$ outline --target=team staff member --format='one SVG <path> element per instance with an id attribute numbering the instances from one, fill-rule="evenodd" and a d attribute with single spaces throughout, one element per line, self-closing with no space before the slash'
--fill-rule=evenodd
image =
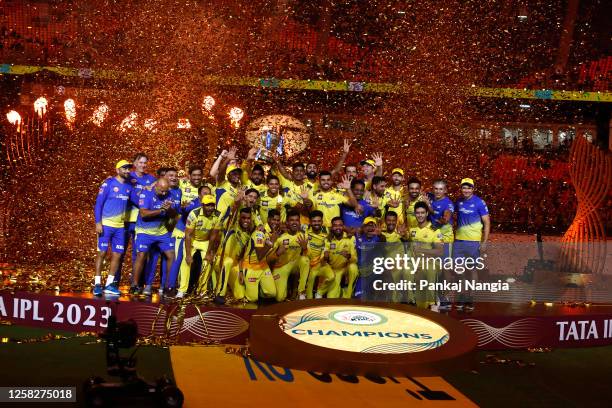
<path id="1" fill-rule="evenodd" d="M 320 174 L 320 190 L 316 191 L 313 196 L 314 209 L 322 212 L 323 216 L 323 226 L 327 228 L 331 227 L 331 220 L 335 217 L 340 216 L 340 204 L 344 204 L 354 208 L 358 206 L 358 204 L 350 189 L 350 185 L 346 176 L 343 180 L 342 186 L 347 190 L 348 195 L 341 194 L 336 189 L 332 188 L 332 176 L 330 172 L 326 171 L 322 171 Z"/>
<path id="2" fill-rule="evenodd" d="M 135 233 L 136 224 L 139 212 L 138 208 L 139 196 L 141 191 L 146 188 L 150 188 L 151 186 L 156 180 L 154 176 L 146 173 L 148 162 L 148 156 L 144 153 L 141 152 L 136 154 L 133 160 L 133 171 L 130 172 L 129 181 L 132 187 L 130 199 L 130 211 L 128 227 L 128 241 L 132 241 L 132 257 L 133 275 L 134 273 L 134 267 L 137 254 L 137 251 L 135 243 Z M 115 278 L 117 285 L 120 281 L 121 275 L 121 265 Z M 121 261 L 123 262 L 123 256 Z"/>
<path id="3" fill-rule="evenodd" d="M 278 177 L 270 174 L 267 181 L 267 190 L 263 192 L 259 198 L 259 206 L 261 219 L 264 225 L 267 224 L 268 216 L 269 211 L 273 209 L 279 211 L 281 220 L 281 222 L 286 222 L 286 211 L 288 207 L 292 207 L 296 205 L 296 202 L 287 195 L 280 194 L 280 181 Z"/>
<path id="4" fill-rule="evenodd" d="M 100 186 L 94 209 L 96 228 L 96 233 L 98 237 L 98 251 L 95 265 L 96 271 L 94 281 L 93 295 L 99 296 L 104 293 L 119 295 L 120 291 L 114 281 L 119 269 L 121 257 L 125 250 L 127 239 L 126 221 L 129 215 L 129 201 L 132 187 L 128 181 L 131 164 L 124 159 L 116 163 L 116 176 L 107 178 Z M 110 244 L 111 250 L 110 270 L 104 288 L 101 283 L 101 270 Z"/>
<path id="5" fill-rule="evenodd" d="M 346 229 L 354 234 L 362 225 L 365 218 L 375 216 L 377 211 L 363 198 L 365 190 L 365 184 L 363 180 L 357 179 L 353 179 L 350 184 L 350 189 L 358 204 L 358 207 L 352 207 L 346 204 L 340 204 L 340 211 L 344 226 Z"/>
<path id="6" fill-rule="evenodd" d="M 203 269 L 205 269 L 207 274 L 211 273 L 213 260 L 215 252 L 221 224 L 220 214 L 215 209 L 215 198 L 211 195 L 205 195 L 201 197 L 202 206 L 191 211 L 187 218 L 185 229 L 185 252 L 179 275 L 179 288 L 177 293 L 177 297 L 181 298 L 188 292 L 190 288 L 198 286 L 198 282 L 208 282 L 208 276 L 200 277 Z"/>
<path id="7" fill-rule="evenodd" d="M 216 283 L 217 295 L 215 299 L 215 303 L 221 304 L 225 303 L 225 299 L 228 283 L 234 292 L 239 284 L 238 272 L 241 259 L 243 258 L 244 252 L 253 232 L 254 227 L 250 208 L 243 208 L 239 210 L 237 225 L 229 231 L 225 237 L 224 242 L 219 251 L 219 259 L 222 264 L 218 266 L 219 272 L 219 276 Z"/>
<path id="8" fill-rule="evenodd" d="M 140 289 L 138 284 L 146 262 L 146 256 L 149 252 L 152 246 L 156 245 L 162 252 L 165 256 L 168 270 L 171 269 L 174 258 L 174 242 L 167 227 L 168 220 L 175 218 L 180 208 L 175 203 L 169 192 L 170 187 L 167 179 L 162 178 L 156 182 L 152 190 L 144 190 L 140 193 L 139 204 L 139 214 L 136 226 L 136 238 L 137 256 L 134 269 L 133 284 L 131 291 L 132 294 L 140 294 Z"/>
<path id="9" fill-rule="evenodd" d="M 233 287 L 233 294 L 236 299 L 245 299 L 249 302 L 256 302 L 259 298 L 260 293 L 265 298 L 276 298 L 276 288 L 273 276 L 267 261 L 268 254 L 272 249 L 277 238 L 277 234 L 255 229 L 250 238 L 247 244 L 238 274 L 238 278 L 239 282 Z M 279 216 L 274 214 L 272 218 Z"/>
<path id="10" fill-rule="evenodd" d="M 468 258 L 477 259 L 486 248 L 490 231 L 490 217 L 486 203 L 479 197 L 474 194 L 474 181 L 470 178 L 465 178 L 461 180 L 461 189 L 462 197 L 456 202 L 455 207 L 457 214 L 457 227 L 453 251 L 453 258 Z M 464 307 L 470 311 L 474 307 L 471 293 L 462 292 L 459 297 L 458 302 L 458 308 Z M 477 274 L 475 269 L 469 269 L 464 273 L 465 279 L 477 279 Z"/>
<path id="11" fill-rule="evenodd" d="M 158 259 L 162 259 L 161 265 L 160 294 L 163 294 L 163 287 L 174 286 L 174 282 L 170 283 L 170 274 L 164 256 L 158 247 L 154 247 L 149 253 L 149 258 L 145 267 L 145 286 L 143 292 L 144 295 L 148 296 L 152 294 L 152 285 L 156 274 Z M 173 201 L 173 207 L 178 209 L 175 218 L 168 220 L 167 228 L 172 234 L 177 223 L 180 218 L 182 197 L 182 191 L 179 186 L 178 170 L 172 167 L 164 168 L 163 177 L 168 180 L 169 188 L 169 193 Z M 172 239 L 177 243 L 173 236 Z"/>
<path id="12" fill-rule="evenodd" d="M 344 230 L 345 226 L 341 217 L 335 217 L 332 221 L 331 233 L 329 240 L 329 264 L 334 274 L 334 279 L 327 290 L 326 298 L 351 298 L 353 287 L 358 276 L 357 257 L 355 242 L 355 238 L 346 234 Z M 343 286 L 342 282 L 347 282 Z"/>
<path id="13" fill-rule="evenodd" d="M 386 188 L 384 195 L 386 205 L 383 211 L 392 211 L 396 213 L 398 218 L 397 223 L 401 225 L 405 223 L 405 208 L 404 204 L 405 198 L 405 189 L 403 184 L 404 178 L 404 171 L 400 168 L 393 168 L 391 178 L 392 185 Z M 381 215 L 385 218 L 385 212 Z"/>
<path id="14" fill-rule="evenodd" d="M 268 260 L 273 265 L 273 275 L 276 286 L 276 300 L 280 302 L 285 300 L 287 296 L 287 285 L 290 274 L 295 273 L 299 274 L 298 294 L 300 298 L 305 298 L 306 287 L 309 271 L 309 259 L 306 254 L 308 250 L 307 246 L 308 242 L 305 236 L 300 230 L 300 214 L 295 210 L 292 209 L 287 211 L 287 231 L 280 236 L 276 241 L 272 252 Z"/>
<path id="15" fill-rule="evenodd" d="M 377 253 L 376 249 L 380 248 L 377 243 L 384 242 L 384 237 L 381 236 L 377 218 L 369 217 L 364 220 L 361 232 L 355 235 L 355 241 L 357 256 L 357 261 L 359 273 L 359 278 L 356 282 L 353 297 L 358 298 L 364 296 L 368 300 L 372 300 L 372 297 L 376 297 L 373 286 L 373 281 L 375 277 L 372 271 L 373 256 Z"/>
<path id="16" fill-rule="evenodd" d="M 433 229 L 428 219 L 429 209 L 428 205 L 423 202 L 417 202 L 414 206 L 415 216 L 417 223 L 416 227 L 410 228 L 409 234 L 411 245 L 412 257 L 431 258 L 442 256 L 443 251 L 442 246 L 442 233 Z M 414 274 L 414 278 L 417 283 L 416 301 L 417 307 L 428 308 L 436 304 L 436 292 L 428 289 L 420 290 L 418 282 L 422 280 L 426 280 L 430 283 L 435 283 L 437 280 L 438 271 L 431 261 L 429 265 L 422 265 Z"/>
<path id="17" fill-rule="evenodd" d="M 334 273 L 328 263 L 329 255 L 329 242 L 327 229 L 322 226 L 323 218 L 323 212 L 315 210 L 310 213 L 310 225 L 306 233 L 307 241 L 308 239 L 307 253 L 310 263 L 310 268 L 306 290 L 306 298 L 312 299 L 315 288 L 315 284 L 317 284 L 315 298 L 321 298 L 334 279 Z"/>

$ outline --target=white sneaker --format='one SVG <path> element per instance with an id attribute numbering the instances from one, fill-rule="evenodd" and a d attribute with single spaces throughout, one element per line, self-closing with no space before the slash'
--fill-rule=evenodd
<path id="1" fill-rule="evenodd" d="M 302 294 L 299 294 L 298 299 L 301 300 L 306 300 L 306 295 L 304 293 L 300 293 Z"/>
<path id="2" fill-rule="evenodd" d="M 322 299 L 323 297 L 323 295 L 317 292 L 315 292 L 315 299 Z"/>
<path id="3" fill-rule="evenodd" d="M 176 295 L 176 298 L 183 298 L 185 294 L 184 292 L 178 291 Z"/>

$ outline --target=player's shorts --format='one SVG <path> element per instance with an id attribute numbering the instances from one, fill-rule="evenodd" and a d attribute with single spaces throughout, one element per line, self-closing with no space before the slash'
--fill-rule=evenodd
<path id="1" fill-rule="evenodd" d="M 124 253 L 127 242 L 127 232 L 126 228 L 121 228 L 106 226 L 103 225 L 103 230 L 102 234 L 98 236 L 98 250 L 102 252 L 107 251 L 110 245 L 112 252 L 119 253 Z"/>
<path id="2" fill-rule="evenodd" d="M 470 258 L 475 259 L 480 257 L 480 247 L 481 243 L 478 241 L 473 241 L 455 240 L 453 245 L 452 254 L 453 258 Z"/>
<path id="3" fill-rule="evenodd" d="M 149 251 L 153 245 L 157 244 L 157 247 L 163 252 L 170 251 L 174 251 L 175 241 L 171 236 L 170 232 L 160 236 L 147 234 L 143 233 L 139 233 L 136 235 L 135 244 L 138 252 L 149 252 Z"/>

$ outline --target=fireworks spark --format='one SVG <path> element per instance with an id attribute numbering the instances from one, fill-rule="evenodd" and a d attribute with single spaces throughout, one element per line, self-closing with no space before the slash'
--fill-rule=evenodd
<path id="1" fill-rule="evenodd" d="M 181 118 L 180 120 L 179 118 L 177 125 L 177 129 L 191 129 L 192 126 L 188 118 Z"/>
<path id="2" fill-rule="evenodd" d="M 16 125 L 17 127 L 17 133 L 18 131 L 19 133 L 22 120 L 21 116 L 17 111 L 13 110 L 11 110 L 11 111 L 7 113 L 7 119 L 12 125 Z"/>
<path id="3" fill-rule="evenodd" d="M 150 118 L 145 119 L 145 120 L 143 125 L 145 129 L 153 133 L 157 131 L 157 127 L 158 121 L 154 119 Z"/>
<path id="4" fill-rule="evenodd" d="M 46 112 L 46 110 L 48 103 L 47 99 L 44 97 L 39 97 L 34 103 L 34 110 L 41 119 Z"/>
<path id="5" fill-rule="evenodd" d="M 69 127 L 72 128 L 76 119 L 76 105 L 74 100 L 72 99 L 66 99 L 64 103 L 64 107 L 66 120 Z"/>
<path id="6" fill-rule="evenodd" d="M 119 130 L 123 132 L 136 127 L 136 121 L 138 116 L 136 112 L 132 112 L 125 118 L 124 118 L 119 126 Z"/>
<path id="7" fill-rule="evenodd" d="M 211 96 L 209 95 L 204 98 L 202 105 L 202 112 L 210 119 L 214 119 L 214 115 L 212 112 L 212 110 L 215 104 L 215 99 Z"/>
<path id="8" fill-rule="evenodd" d="M 92 116 L 91 120 L 96 126 L 100 127 L 104 121 L 107 117 L 108 116 L 109 108 L 106 104 L 102 103 L 98 107 L 94 112 Z"/>
<path id="9" fill-rule="evenodd" d="M 231 123 L 235 128 L 239 128 L 240 124 L 239 123 L 242 118 L 243 118 L 244 114 L 243 110 L 237 107 L 234 107 L 230 110 L 229 115 Z"/>

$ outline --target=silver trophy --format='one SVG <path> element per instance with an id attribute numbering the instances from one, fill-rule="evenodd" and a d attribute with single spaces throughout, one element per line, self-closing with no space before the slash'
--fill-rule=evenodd
<path id="1" fill-rule="evenodd" d="M 279 155 L 283 155 L 283 148 L 284 142 L 280 126 L 277 127 L 270 129 L 263 130 L 260 138 L 262 147 L 258 151 L 256 155 L 256 160 L 262 162 L 269 163 L 273 163 L 273 155 L 275 151 Z"/>

